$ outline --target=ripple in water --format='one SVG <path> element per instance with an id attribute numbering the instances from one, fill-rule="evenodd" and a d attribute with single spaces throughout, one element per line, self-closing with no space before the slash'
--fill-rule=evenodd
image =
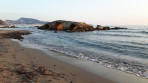
<path id="1" fill-rule="evenodd" d="M 148 78 L 148 64 L 145 64 L 148 63 L 148 36 L 147 31 L 148 33 L 148 28 L 140 29 L 141 28 L 137 29 L 120 30 L 100 31 L 85 32 L 77 33 L 79 32 L 70 33 L 62 32 L 54 33 L 54 31 L 48 31 L 33 29 L 29 29 L 34 32 L 33 33 L 33 34 L 26 36 L 23 42 L 37 45 L 49 50 L 52 51 L 63 53 L 67 56 L 72 57 L 83 59 L 99 63 L 100 64 L 104 65 L 107 67 L 117 69 L 126 72 L 134 74 L 140 77 L 147 78 Z M 146 61 L 147 62 L 145 63 L 142 61 Z"/>

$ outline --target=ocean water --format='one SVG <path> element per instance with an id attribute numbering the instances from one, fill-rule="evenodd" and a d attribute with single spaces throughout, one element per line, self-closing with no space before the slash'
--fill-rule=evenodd
<path id="1" fill-rule="evenodd" d="M 95 62 L 103 65 L 107 67 L 116 69 L 137 75 L 139 77 L 148 78 L 148 26 L 122 26 L 129 28 L 126 30 L 112 30 L 100 31 L 80 32 L 75 32 L 71 33 L 60 31 L 56 33 L 54 33 L 54 31 L 43 30 L 39 30 L 33 27 L 21 27 L 16 29 L 23 30 L 28 30 L 32 31 L 32 35 L 23 36 L 26 38 L 21 42 L 25 43 L 39 46 L 47 50 L 57 52 L 64 54 L 65 54 L 65 56 L 76 58 L 83 59 Z"/>

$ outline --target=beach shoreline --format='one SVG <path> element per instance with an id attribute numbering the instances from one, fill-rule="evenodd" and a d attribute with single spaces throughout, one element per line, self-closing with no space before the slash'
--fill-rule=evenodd
<path id="1" fill-rule="evenodd" d="M 69 57 L 66 55 L 65 54 L 53 51 L 50 50 L 43 47 L 43 48 L 39 46 L 28 44 L 30 43 L 26 43 L 16 40 L 12 40 L 16 42 L 17 42 L 22 46 L 27 48 L 36 49 L 41 51 L 45 53 L 52 58 L 61 62 L 64 63 L 68 64 L 68 65 L 76 67 L 83 70 L 83 71 L 87 71 L 86 72 L 102 78 L 108 79 L 116 83 L 147 83 L 148 80 L 137 76 L 131 73 L 126 72 L 119 70 L 118 70 L 114 68 L 109 68 L 101 64 L 94 62 L 82 59 L 75 58 L 73 57 Z"/>
<path id="2" fill-rule="evenodd" d="M 112 81 L 92 74 L 82 69 L 69 64 L 63 62 L 55 59 L 40 51 L 39 50 L 27 48 L 23 47 L 16 42 L 15 42 L 8 38 L 5 38 L 1 37 L 0 42 L 1 46 L 5 48 L 1 48 L 1 49 L 5 49 L 0 51 L 0 63 L 1 61 L 0 70 L 0 82 L 34 82 L 47 83 L 51 82 L 52 83 L 113 83 Z"/>

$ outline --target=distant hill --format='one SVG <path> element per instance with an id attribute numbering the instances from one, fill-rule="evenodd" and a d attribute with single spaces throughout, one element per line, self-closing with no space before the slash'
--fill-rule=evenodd
<path id="1" fill-rule="evenodd" d="M 28 18 L 20 18 L 17 20 L 6 20 L 5 22 L 8 24 L 44 24 L 48 22 L 37 20 L 38 19 Z"/>
<path id="2" fill-rule="evenodd" d="M 6 25 L 6 23 L 2 20 L 0 20 L 0 25 Z"/>

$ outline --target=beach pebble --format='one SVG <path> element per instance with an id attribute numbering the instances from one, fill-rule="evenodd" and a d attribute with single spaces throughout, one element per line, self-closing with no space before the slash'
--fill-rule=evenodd
<path id="1" fill-rule="evenodd" d="M 148 69 L 146 72 L 144 72 L 143 76 L 144 74 L 144 78 L 148 78 Z"/>
<path id="2" fill-rule="evenodd" d="M 141 77 L 139 74 L 136 74 L 136 76 Z"/>

